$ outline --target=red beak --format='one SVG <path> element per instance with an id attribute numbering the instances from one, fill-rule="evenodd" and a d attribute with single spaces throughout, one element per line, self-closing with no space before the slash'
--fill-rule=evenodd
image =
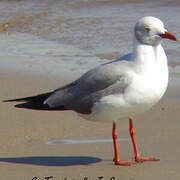
<path id="1" fill-rule="evenodd" d="M 166 31 L 165 34 L 158 34 L 163 38 L 169 39 L 172 40 L 177 41 L 177 39 L 174 35 L 169 32 Z"/>

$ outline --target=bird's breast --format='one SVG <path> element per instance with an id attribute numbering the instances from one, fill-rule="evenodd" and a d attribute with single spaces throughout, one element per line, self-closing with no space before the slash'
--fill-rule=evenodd
<path id="1" fill-rule="evenodd" d="M 134 104 L 141 106 L 151 107 L 152 106 L 158 102 L 164 94 L 167 88 L 168 82 L 168 70 L 166 67 L 162 69 L 159 68 L 154 66 L 154 69 L 153 67 L 148 70 L 145 72 L 135 75 L 132 83 L 127 89 L 125 95 L 125 97 L 126 101 L 133 105 Z"/>

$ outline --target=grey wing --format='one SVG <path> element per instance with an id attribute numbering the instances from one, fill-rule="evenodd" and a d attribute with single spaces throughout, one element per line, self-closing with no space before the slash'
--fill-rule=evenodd
<path id="1" fill-rule="evenodd" d="M 91 70 L 84 74 L 81 78 L 67 86 L 63 87 L 65 88 L 60 88 L 54 91 L 54 93 L 47 98 L 45 102 L 46 103 L 51 107 L 56 107 L 63 106 L 67 109 L 76 111 L 76 112 L 84 114 L 88 114 L 91 113 L 91 109 L 94 103 L 101 99 L 104 95 L 105 96 L 112 94 L 119 94 L 123 92 L 127 86 L 128 83 L 125 74 L 126 70 L 125 66 L 122 65 L 123 70 L 119 69 L 116 63 L 112 63 L 114 64 L 106 64 L 102 65 L 99 67 Z"/>

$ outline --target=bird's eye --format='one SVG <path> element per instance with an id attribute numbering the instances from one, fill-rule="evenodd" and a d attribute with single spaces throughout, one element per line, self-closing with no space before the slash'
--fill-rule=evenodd
<path id="1" fill-rule="evenodd" d="M 150 32 L 150 28 L 149 27 L 145 27 L 146 32 Z"/>

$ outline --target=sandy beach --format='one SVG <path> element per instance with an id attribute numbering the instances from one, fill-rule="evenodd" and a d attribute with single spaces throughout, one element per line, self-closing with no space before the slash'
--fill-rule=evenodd
<path id="1" fill-rule="evenodd" d="M 102 177 L 107 180 L 114 178 L 120 180 L 167 180 L 169 179 L 178 180 L 180 176 L 179 169 L 179 151 L 180 147 L 179 138 L 179 129 L 180 103 L 179 98 L 180 92 L 178 86 L 172 85 L 176 83 L 176 78 L 171 78 L 168 90 L 162 101 L 151 110 L 144 114 L 138 116 L 135 120 L 135 126 L 137 139 L 142 156 L 153 156 L 160 158 L 160 162 L 145 163 L 128 167 L 114 166 L 112 161 L 113 155 L 112 143 L 77 144 L 67 145 L 48 145 L 44 142 L 60 139 L 98 139 L 111 138 L 111 131 L 112 125 L 108 123 L 93 123 L 82 119 L 72 112 L 55 112 L 35 111 L 15 108 L 13 103 L 6 103 L 0 102 L 1 125 L 0 128 L 0 165 L 1 177 L 8 180 L 12 179 L 17 180 L 39 180 L 48 178 L 58 180 L 64 179 L 73 180 L 90 179 L 94 180 Z M 53 79 L 42 76 L 36 76 L 10 72 L 1 71 L 0 77 L 1 87 L 1 100 L 35 94 L 47 91 L 57 87 L 67 82 L 61 78 Z M 130 141 L 119 143 L 120 153 L 121 160 L 132 160 L 132 146 Z M 128 119 L 118 122 L 118 133 L 120 138 L 129 138 L 128 127 Z"/>

